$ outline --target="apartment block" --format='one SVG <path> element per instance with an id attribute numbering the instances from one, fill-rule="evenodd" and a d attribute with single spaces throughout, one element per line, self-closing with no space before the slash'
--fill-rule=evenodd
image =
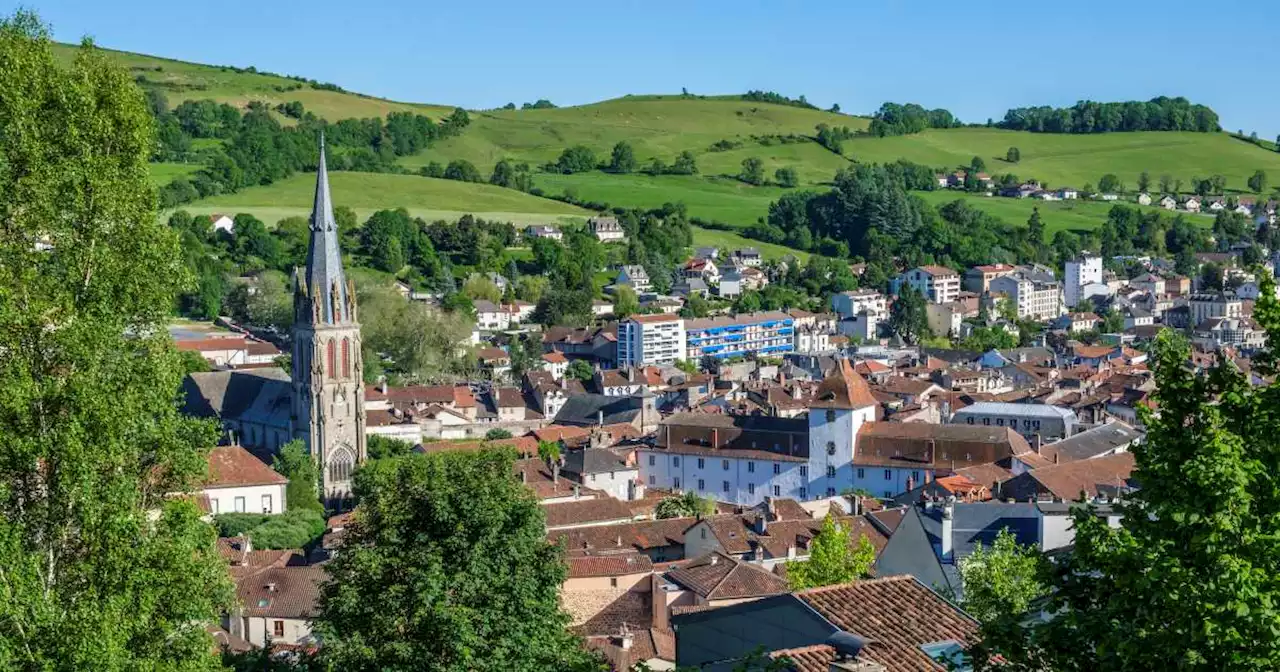
<path id="1" fill-rule="evenodd" d="M 697 361 L 709 356 L 721 359 L 752 354 L 761 355 L 779 355 L 793 350 L 794 319 L 785 312 L 772 311 L 737 315 L 733 317 L 720 317 L 688 320 L 684 326 L 686 345 L 686 360 Z"/>
<path id="2" fill-rule="evenodd" d="M 686 332 L 684 320 L 675 314 L 634 315 L 618 324 L 617 359 L 619 367 L 634 367 L 648 365 L 669 365 L 684 357 L 686 346 Z"/>

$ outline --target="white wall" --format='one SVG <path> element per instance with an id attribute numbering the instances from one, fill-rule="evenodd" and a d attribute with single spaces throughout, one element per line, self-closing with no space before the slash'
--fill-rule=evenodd
<path id="1" fill-rule="evenodd" d="M 612 472 L 586 475 L 583 485 L 589 488 L 600 490 L 605 492 L 615 499 L 628 502 L 629 488 L 628 484 L 631 480 L 640 478 L 640 473 L 638 469 L 631 469 Z"/>
<path id="2" fill-rule="evenodd" d="M 285 484 L 272 485 L 250 486 L 218 488 L 206 488 L 202 491 L 210 500 L 210 513 L 214 514 L 236 512 L 235 501 L 239 496 L 244 498 L 244 512 L 253 513 L 264 513 L 262 499 L 265 494 L 271 497 L 270 510 L 266 513 L 277 514 L 284 513 L 287 505 L 285 498 Z"/>

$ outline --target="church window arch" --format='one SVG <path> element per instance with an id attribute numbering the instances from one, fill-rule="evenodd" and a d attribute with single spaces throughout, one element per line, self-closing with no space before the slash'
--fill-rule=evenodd
<path id="1" fill-rule="evenodd" d="M 337 378 L 336 353 L 336 345 L 335 340 L 330 339 L 327 343 L 327 371 L 330 378 Z"/>
<path id="2" fill-rule="evenodd" d="M 341 353 L 342 359 L 342 375 L 345 379 L 350 377 L 350 342 L 349 338 L 344 337 L 342 343 L 342 349 Z"/>
<path id="3" fill-rule="evenodd" d="M 330 482 L 344 482 L 350 480 L 354 469 L 355 460 L 350 451 L 344 446 L 336 449 L 330 462 L 328 470 L 328 474 Z"/>

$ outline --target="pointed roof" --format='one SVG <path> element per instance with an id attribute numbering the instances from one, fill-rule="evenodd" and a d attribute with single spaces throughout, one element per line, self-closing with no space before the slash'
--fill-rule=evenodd
<path id="1" fill-rule="evenodd" d="M 306 277 L 308 296 L 320 295 L 324 321 L 331 324 L 351 321 L 347 306 L 347 285 L 342 266 L 336 221 L 334 215 L 327 173 L 327 166 L 323 135 L 321 134 L 315 194 L 312 213 L 309 222 L 311 231 L 307 258 Z M 338 314 L 334 315 L 333 295 L 336 291 L 337 296 Z"/>
<path id="2" fill-rule="evenodd" d="M 823 380 L 818 389 L 811 407 L 851 410 L 868 407 L 873 407 L 878 405 L 866 381 L 856 372 L 848 359 L 840 359 L 833 373 Z"/>

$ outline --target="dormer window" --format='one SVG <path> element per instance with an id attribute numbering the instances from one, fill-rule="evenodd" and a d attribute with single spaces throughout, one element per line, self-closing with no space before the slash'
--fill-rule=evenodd
<path id="1" fill-rule="evenodd" d="M 834 441 L 829 441 L 827 444 L 827 455 L 835 455 L 836 449 L 836 445 Z"/>

